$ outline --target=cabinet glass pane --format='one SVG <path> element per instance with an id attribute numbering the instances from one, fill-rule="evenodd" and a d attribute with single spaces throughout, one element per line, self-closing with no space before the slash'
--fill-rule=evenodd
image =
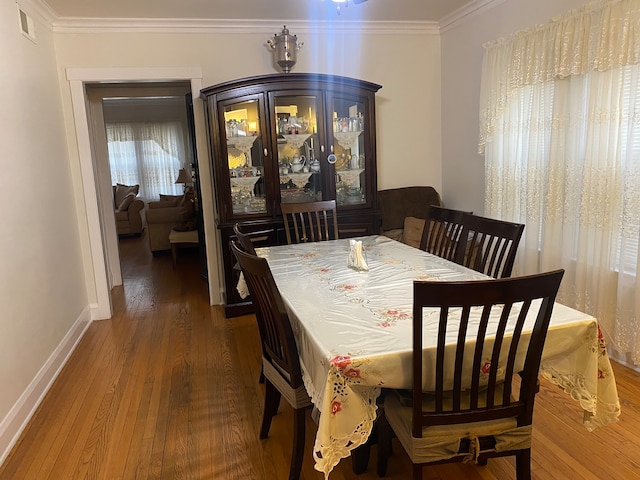
<path id="1" fill-rule="evenodd" d="M 336 183 L 336 202 L 340 205 L 362 204 L 366 202 L 365 194 L 366 190 L 366 178 L 365 171 L 366 167 L 364 147 L 365 131 L 364 104 L 352 99 L 335 97 L 333 101 L 333 145 L 335 157 Z"/>
<path id="2" fill-rule="evenodd" d="M 258 100 L 249 100 L 227 105 L 224 110 L 224 115 L 232 205 L 234 214 L 249 213 L 266 213 L 265 186 L 263 177 L 264 171 L 264 161 L 262 143 L 259 130 L 260 126 Z"/>
<path id="3" fill-rule="evenodd" d="M 275 116 L 277 120 L 278 148 L 277 156 L 280 181 L 281 201 L 285 203 L 293 203 L 323 200 L 322 184 L 320 172 L 318 130 L 318 104 L 317 97 L 312 95 L 302 96 L 275 96 Z"/>

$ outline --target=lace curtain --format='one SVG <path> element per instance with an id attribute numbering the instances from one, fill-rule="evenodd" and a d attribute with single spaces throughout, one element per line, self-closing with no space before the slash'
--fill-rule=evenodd
<path id="1" fill-rule="evenodd" d="M 621 359 L 640 366 L 640 293 L 638 249 L 640 231 L 640 0 L 594 2 L 545 24 L 486 45 L 482 79 L 479 152 L 485 155 L 486 198 L 485 211 L 487 215 L 527 224 L 513 273 L 526 274 L 563 267 L 566 271 L 559 297 L 561 302 L 592 314 L 598 319 L 610 345 Z"/>
<path id="2" fill-rule="evenodd" d="M 146 201 L 159 200 L 159 194 L 178 195 L 183 193 L 183 184 L 174 184 L 180 168 L 184 168 L 184 161 L 186 157 L 183 125 L 179 122 L 121 122 L 121 123 L 106 123 L 107 139 L 112 183 L 119 183 L 129 185 L 140 184 L 140 197 Z"/>

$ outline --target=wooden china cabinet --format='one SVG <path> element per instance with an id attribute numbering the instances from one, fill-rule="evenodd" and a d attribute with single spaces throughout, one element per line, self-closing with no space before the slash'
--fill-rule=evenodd
<path id="1" fill-rule="evenodd" d="M 267 75 L 240 79 L 205 88 L 201 91 L 207 117 L 217 210 L 217 225 L 221 233 L 225 293 L 225 311 L 227 318 L 252 312 L 251 298 L 241 299 L 236 289 L 239 272 L 229 246 L 230 240 L 234 238 L 233 225 L 239 223 L 243 231 L 251 234 L 256 246 L 278 245 L 287 243 L 280 208 L 281 202 L 303 202 L 335 199 L 338 206 L 339 237 L 343 238 L 379 233 L 380 218 L 377 202 L 375 95 L 380 86 L 369 82 L 345 77 L 321 74 L 291 73 Z"/>

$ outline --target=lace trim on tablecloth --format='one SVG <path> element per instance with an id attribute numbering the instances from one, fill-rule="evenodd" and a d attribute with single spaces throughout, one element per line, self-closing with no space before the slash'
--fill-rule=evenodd
<path id="1" fill-rule="evenodd" d="M 330 436 L 330 444 L 321 444 L 318 437 L 314 446 L 313 455 L 315 462 L 314 468 L 318 471 L 323 472 L 327 480 L 334 466 L 338 464 L 341 459 L 350 456 L 352 450 L 363 444 L 368 440 L 373 428 L 374 422 L 377 416 L 377 408 L 376 401 L 380 394 L 381 389 L 376 387 L 366 387 L 362 393 L 361 398 L 366 413 L 363 417 L 363 420 L 351 434 L 338 437 Z"/>
<path id="2" fill-rule="evenodd" d="M 313 382 L 310 377 L 303 363 L 301 362 L 302 377 L 304 385 L 310 398 L 315 407 L 319 408 L 321 400 L 320 393 L 316 392 Z"/>
<path id="3" fill-rule="evenodd" d="M 585 380 L 582 375 L 572 374 L 562 374 L 553 368 L 543 367 L 542 374 L 546 379 L 559 386 L 574 400 L 578 402 L 584 411 L 584 415 L 583 422 L 588 431 L 592 432 L 598 427 L 607 425 L 619 421 L 620 407 L 619 402 L 613 403 L 604 402 L 601 398 L 589 392 L 585 385 Z"/>
<path id="4" fill-rule="evenodd" d="M 360 394 L 356 396 L 350 396 L 351 401 L 359 399 L 363 402 L 361 407 L 364 411 L 363 420 L 351 434 L 338 437 L 331 436 L 329 444 L 322 444 L 318 437 L 314 446 L 313 455 L 315 462 L 314 468 L 325 474 L 325 479 L 328 479 L 329 474 L 341 459 L 351 455 L 351 451 L 367 441 L 372 431 L 374 423 L 377 417 L 377 406 L 376 402 L 381 392 L 381 388 L 368 386 L 354 387 L 358 388 Z M 322 404 L 321 393 L 317 392 L 312 381 L 302 363 L 303 383 L 315 407 L 319 409 Z M 327 416 L 333 412 L 325 412 Z"/>

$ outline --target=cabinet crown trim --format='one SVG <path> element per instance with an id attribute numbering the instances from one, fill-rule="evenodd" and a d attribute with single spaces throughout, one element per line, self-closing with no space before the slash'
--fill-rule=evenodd
<path id="1" fill-rule="evenodd" d="M 359 79 L 343 76 L 329 74 L 313 73 L 282 73 L 280 74 L 271 74 L 248 77 L 232 80 L 207 87 L 201 90 L 202 97 L 228 90 L 231 90 L 243 85 L 254 84 L 260 84 L 264 86 L 272 85 L 276 86 L 281 84 L 306 82 L 310 85 L 317 84 L 320 88 L 325 85 L 338 86 L 344 86 L 362 89 L 376 93 L 382 86 L 375 83 Z"/>

